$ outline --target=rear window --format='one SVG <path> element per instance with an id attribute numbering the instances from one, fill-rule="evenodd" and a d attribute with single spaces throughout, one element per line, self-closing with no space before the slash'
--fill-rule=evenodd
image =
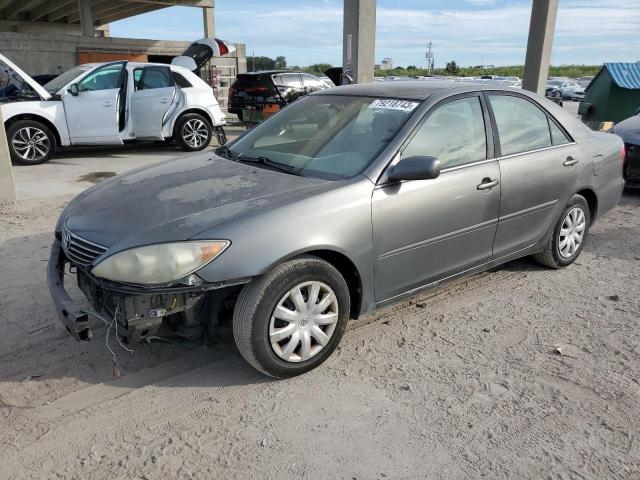
<path id="1" fill-rule="evenodd" d="M 182 88 L 187 88 L 192 87 L 192 85 L 184 76 L 179 73 L 172 71 L 172 73 L 173 79 L 176 85 Z"/>

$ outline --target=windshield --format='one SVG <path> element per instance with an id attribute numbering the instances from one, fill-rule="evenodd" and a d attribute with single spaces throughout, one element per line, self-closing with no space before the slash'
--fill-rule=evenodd
<path id="1" fill-rule="evenodd" d="M 91 69 L 91 67 L 87 65 L 80 65 L 66 71 L 49 82 L 44 85 L 45 90 L 47 90 L 51 95 L 56 93 L 67 84 L 85 72 Z"/>
<path id="2" fill-rule="evenodd" d="M 552 86 L 561 86 L 563 82 L 554 80 L 551 80 L 547 82 L 547 85 Z"/>
<path id="3" fill-rule="evenodd" d="M 279 113 L 254 128 L 228 148 L 232 158 L 236 159 L 261 157 L 293 169 L 303 175 L 331 179 L 350 178 L 362 172 L 388 144 L 420 103 L 416 101 L 333 95 L 310 95 L 288 106 Z"/>

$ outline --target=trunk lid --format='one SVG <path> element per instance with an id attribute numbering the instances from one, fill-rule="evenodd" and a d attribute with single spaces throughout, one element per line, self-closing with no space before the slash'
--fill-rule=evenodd
<path id="1" fill-rule="evenodd" d="M 183 67 L 195 72 L 199 71 L 213 56 L 221 56 L 235 52 L 235 45 L 223 40 L 215 38 L 204 38 L 194 42 L 179 56 L 174 58 L 171 63 L 175 65 Z"/>
<path id="2" fill-rule="evenodd" d="M 21 84 L 23 82 L 30 86 L 41 98 L 43 100 L 48 100 L 52 98 L 50 94 L 36 81 L 32 77 L 28 75 L 14 63 L 5 56 L 0 53 L 0 64 L 8 78 L 13 82 Z"/>

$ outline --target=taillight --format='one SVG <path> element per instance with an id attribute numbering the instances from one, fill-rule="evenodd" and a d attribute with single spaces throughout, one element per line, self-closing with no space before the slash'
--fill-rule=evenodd
<path id="1" fill-rule="evenodd" d="M 250 87 L 245 89 L 245 91 L 249 94 L 256 94 L 267 93 L 269 88 L 262 86 L 258 87 Z"/>

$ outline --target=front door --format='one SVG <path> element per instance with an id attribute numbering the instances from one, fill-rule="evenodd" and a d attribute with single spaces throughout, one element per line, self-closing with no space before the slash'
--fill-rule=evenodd
<path id="1" fill-rule="evenodd" d="M 410 181 L 378 185 L 374 191 L 372 201 L 373 242 L 375 255 L 375 293 L 377 301 L 383 301 L 489 261 L 491 257 L 499 210 L 500 190 L 500 169 L 496 160 L 488 160 L 493 156 L 491 145 L 487 140 L 487 115 L 479 95 L 473 94 L 456 98 L 437 105 L 428 112 L 425 120 L 399 154 L 403 157 L 422 155 L 434 156 L 440 159 L 442 171 L 438 178 L 431 180 Z"/>
<path id="2" fill-rule="evenodd" d="M 132 96 L 132 113 L 134 134 L 136 139 L 163 140 L 162 130 L 169 111 L 175 103 L 176 97 L 176 87 L 169 67 L 159 66 L 150 66 L 134 70 L 134 92 Z"/>
<path id="3" fill-rule="evenodd" d="M 73 95 L 68 91 L 63 94 L 63 101 L 66 119 L 70 137 L 73 144 L 121 144 L 120 129 L 120 122 L 126 87 L 125 62 L 120 62 L 105 65 L 94 70 L 77 83 L 77 94 Z"/>
<path id="4" fill-rule="evenodd" d="M 511 94 L 497 94 L 488 94 L 489 104 L 493 112 L 499 136 L 501 181 L 501 195 L 500 218 L 494 248 L 494 258 L 504 257 L 526 249 L 541 241 L 549 228 L 563 209 L 580 172 L 579 163 L 582 159 L 579 148 L 548 113 L 531 100 Z"/>

